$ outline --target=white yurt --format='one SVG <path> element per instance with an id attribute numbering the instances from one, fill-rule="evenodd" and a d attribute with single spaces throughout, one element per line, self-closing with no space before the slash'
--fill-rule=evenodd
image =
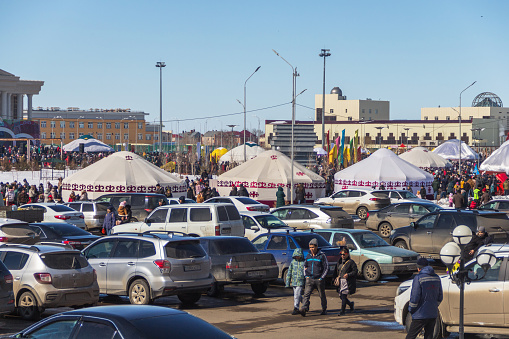
<path id="1" fill-rule="evenodd" d="M 400 158 L 420 168 L 440 168 L 451 167 L 452 165 L 449 161 L 443 158 L 439 155 L 432 152 L 423 147 L 416 147 L 411 149 L 406 152 L 399 155 Z"/>
<path id="2" fill-rule="evenodd" d="M 67 144 L 63 146 L 63 152 L 78 152 L 79 150 L 80 144 L 84 144 L 84 152 L 112 152 L 115 150 L 106 144 L 92 137 L 87 135 L 74 140 Z"/>
<path id="3" fill-rule="evenodd" d="M 327 151 L 325 151 L 322 147 L 318 146 L 319 147 L 316 147 L 312 150 L 317 154 L 315 155 L 320 156 L 327 155 Z"/>
<path id="4" fill-rule="evenodd" d="M 291 159 L 279 151 L 271 150 L 262 153 L 255 158 L 224 173 L 211 181 L 211 186 L 216 188 L 220 195 L 225 196 L 229 195 L 232 185 L 238 186 L 242 183 L 246 188 L 253 199 L 272 206 L 276 200 L 276 192 L 279 186 L 282 186 L 287 200 L 291 199 Z M 306 200 L 311 202 L 320 197 L 323 197 L 325 192 L 325 180 L 317 174 L 294 161 L 294 187 L 303 182 L 306 193 Z"/>
<path id="5" fill-rule="evenodd" d="M 165 189 L 168 185 L 174 194 L 184 193 L 188 190 L 185 181 L 165 171 L 149 162 L 142 157 L 134 153 L 124 151 L 114 153 L 107 157 L 63 179 L 62 194 L 63 200 L 67 201 L 71 191 L 80 192 L 86 189 L 89 199 L 94 199 L 104 194 L 111 193 L 154 193 L 156 189 L 156 184 L 160 184 Z"/>
<path id="6" fill-rule="evenodd" d="M 509 140 L 505 142 L 495 151 L 480 165 L 479 170 L 483 171 L 502 172 L 509 174 Z"/>
<path id="7" fill-rule="evenodd" d="M 433 150 L 432 152 L 438 155 L 447 160 L 459 160 L 459 139 L 452 139 L 445 142 Z M 468 146 L 465 142 L 461 141 L 461 160 L 476 160 L 478 157 L 477 153 Z"/>
<path id="8" fill-rule="evenodd" d="M 244 144 L 236 147 L 230 150 L 220 157 L 219 163 L 227 162 L 234 163 L 244 163 Z M 250 142 L 246 142 L 246 159 L 249 160 L 254 158 L 265 151 L 265 149 L 259 146 L 255 143 Z"/>
<path id="9" fill-rule="evenodd" d="M 428 195 L 433 193 L 431 185 L 433 181 L 432 175 L 402 159 L 388 149 L 379 149 L 367 158 L 334 174 L 334 190 L 337 191 L 343 189 L 354 188 L 370 188 L 374 186 L 379 187 L 382 182 L 385 184 L 386 189 L 402 189 L 410 186 L 415 194 L 419 190 L 421 186 L 424 186 Z"/>

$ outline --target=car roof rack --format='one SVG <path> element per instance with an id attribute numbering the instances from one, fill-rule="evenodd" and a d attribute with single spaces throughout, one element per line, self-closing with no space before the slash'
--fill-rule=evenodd
<path id="1" fill-rule="evenodd" d="M 186 233 L 177 231 L 158 230 L 157 230 L 147 230 L 140 234 L 144 235 L 145 234 L 150 235 L 154 235 L 158 233 L 164 233 L 168 235 L 174 236 L 175 235 L 179 235 L 183 236 L 190 237 L 190 235 Z"/>
<path id="2" fill-rule="evenodd" d="M 69 249 L 76 250 L 75 248 L 68 244 L 61 243 L 57 242 L 45 241 L 47 242 L 39 242 L 34 245 L 54 246 L 61 247 Z"/>
<path id="3" fill-rule="evenodd" d="M 40 250 L 37 246 L 33 245 L 17 244 L 12 243 L 14 244 L 5 243 L 5 244 L 0 245 L 0 248 L 10 247 L 19 248 L 30 250 L 37 252 L 41 251 Z"/>

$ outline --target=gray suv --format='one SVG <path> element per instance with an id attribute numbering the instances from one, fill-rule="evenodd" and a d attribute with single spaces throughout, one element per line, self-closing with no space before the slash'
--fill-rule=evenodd
<path id="1" fill-rule="evenodd" d="M 107 208 L 110 204 L 105 203 L 85 201 L 81 202 L 70 202 L 63 204 L 75 210 L 83 213 L 86 226 L 85 230 L 90 231 L 94 229 L 101 228 L 103 224 L 105 216 L 107 213 Z"/>
<path id="2" fill-rule="evenodd" d="M 80 252 L 63 246 L 4 244 L 0 246 L 0 259 L 10 271 L 13 277 L 13 290 L 15 298 L 15 305 L 20 315 L 25 319 L 37 319 L 45 308 L 55 307 L 93 305 L 99 301 L 99 288 L 95 271 Z"/>
<path id="3" fill-rule="evenodd" d="M 210 272 L 211 263 L 209 257 L 200 244 L 199 240 L 195 238 L 176 235 L 172 232 L 159 231 L 136 234 L 117 234 L 99 239 L 83 250 L 85 256 L 97 272 L 98 282 L 101 293 L 112 295 L 127 296 L 132 304 L 148 304 L 157 298 L 176 294 L 183 304 L 191 304 L 197 302 L 200 298 L 202 293 L 207 291 L 212 285 L 214 279 Z"/>

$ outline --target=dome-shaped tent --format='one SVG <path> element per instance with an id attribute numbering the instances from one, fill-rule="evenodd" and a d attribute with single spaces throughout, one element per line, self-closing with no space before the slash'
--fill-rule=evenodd
<path id="1" fill-rule="evenodd" d="M 450 162 L 439 155 L 429 151 L 423 147 L 415 147 L 402 154 L 399 155 L 400 158 L 420 168 L 441 168 L 453 166 Z"/>
<path id="2" fill-rule="evenodd" d="M 86 135 L 74 140 L 67 144 L 63 146 L 63 152 L 78 152 L 79 150 L 80 144 L 84 144 L 84 152 L 113 152 L 114 150 L 113 148 L 89 135 Z"/>
<path id="3" fill-rule="evenodd" d="M 228 150 L 226 148 L 222 147 L 219 147 L 210 153 L 210 161 L 214 160 L 213 159 L 217 162 Z"/>
<path id="4" fill-rule="evenodd" d="M 432 152 L 439 155 L 443 158 L 447 160 L 459 160 L 460 149 L 459 144 L 459 139 L 452 139 L 445 142 L 433 150 Z M 474 160 L 478 158 L 477 153 L 470 148 L 465 142 L 461 141 L 461 160 Z"/>
<path id="5" fill-rule="evenodd" d="M 509 175 L 509 141 L 506 141 L 495 151 L 480 165 L 479 169 L 483 171 L 504 172 Z"/>
<path id="6" fill-rule="evenodd" d="M 220 157 L 219 163 L 227 162 L 234 163 L 244 163 L 244 144 L 236 147 L 230 150 Z M 266 150 L 259 146 L 255 143 L 250 142 L 246 142 L 246 159 L 249 160 L 254 158 Z"/>

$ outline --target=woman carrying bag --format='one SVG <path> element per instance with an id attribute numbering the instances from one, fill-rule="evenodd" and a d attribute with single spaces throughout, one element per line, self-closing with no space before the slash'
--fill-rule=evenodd
<path id="1" fill-rule="evenodd" d="M 345 315 L 346 304 L 350 307 L 350 312 L 354 312 L 354 302 L 348 301 L 348 295 L 353 295 L 356 291 L 356 279 L 358 272 L 357 267 L 355 263 L 350 257 L 348 248 L 344 247 L 341 251 L 340 259 L 338 261 L 336 266 L 336 270 L 334 276 L 334 284 L 336 287 L 342 302 L 341 312 L 338 316 Z"/>

